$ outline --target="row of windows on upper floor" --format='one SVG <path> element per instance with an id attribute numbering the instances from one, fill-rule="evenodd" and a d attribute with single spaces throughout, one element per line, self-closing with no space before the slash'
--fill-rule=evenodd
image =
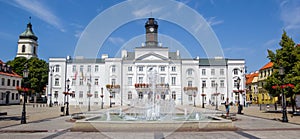
<path id="1" fill-rule="evenodd" d="M 17 87 L 15 86 L 20 86 L 20 81 L 19 80 L 10 79 L 7 79 L 5 82 L 5 78 L 2 78 L 1 81 L 1 86 L 6 86 L 4 85 L 8 86 Z M 12 84 L 11 81 L 11 80 L 12 80 Z M 5 83 L 6 81 L 6 85 Z"/>
<path id="2" fill-rule="evenodd" d="M 260 78 L 266 77 L 270 76 L 273 71 L 273 69 L 270 69 L 262 71 L 260 73 Z"/>

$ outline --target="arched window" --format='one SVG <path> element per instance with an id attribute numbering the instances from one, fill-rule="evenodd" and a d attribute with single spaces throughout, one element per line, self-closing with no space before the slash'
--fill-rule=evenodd
<path id="1" fill-rule="evenodd" d="M 139 92 L 138 95 L 139 95 L 139 99 L 143 99 L 143 92 Z"/>
<path id="2" fill-rule="evenodd" d="M 26 49 L 26 46 L 24 45 L 22 45 L 22 52 L 24 53 Z"/>
<path id="3" fill-rule="evenodd" d="M 35 48 L 33 50 L 33 54 L 36 55 L 36 47 L 32 47 Z"/>
<path id="4" fill-rule="evenodd" d="M 187 75 L 192 75 L 193 73 L 193 69 L 188 69 L 187 71 Z"/>
<path id="5" fill-rule="evenodd" d="M 112 73 L 115 73 L 116 71 L 116 66 L 114 65 L 113 64 L 111 69 Z"/>
<path id="6" fill-rule="evenodd" d="M 233 73 L 234 71 L 234 75 L 238 75 L 238 69 L 234 69 Z"/>

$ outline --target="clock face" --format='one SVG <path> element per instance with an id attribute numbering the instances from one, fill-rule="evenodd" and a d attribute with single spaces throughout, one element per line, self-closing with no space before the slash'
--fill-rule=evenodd
<path id="1" fill-rule="evenodd" d="M 149 31 L 152 32 L 154 31 L 154 28 L 150 27 L 152 28 L 149 28 Z"/>

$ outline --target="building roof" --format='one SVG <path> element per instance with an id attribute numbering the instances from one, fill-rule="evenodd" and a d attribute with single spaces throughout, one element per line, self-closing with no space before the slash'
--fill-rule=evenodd
<path id="1" fill-rule="evenodd" d="M 10 66 L 9 65 L 5 65 L 5 63 L 0 60 L 0 75 L 8 76 L 13 77 L 21 78 L 23 77 L 19 75 L 13 71 L 12 70 Z"/>
<path id="2" fill-rule="evenodd" d="M 273 62 L 270 62 L 268 63 L 261 68 L 260 70 L 269 69 L 267 68 L 272 68 L 273 66 Z"/>
<path id="3" fill-rule="evenodd" d="M 227 64 L 227 59 L 221 59 L 207 58 L 200 58 L 199 61 L 199 66 L 226 66 Z"/>
<path id="4" fill-rule="evenodd" d="M 256 76 L 257 78 L 259 74 L 258 72 L 254 72 L 256 73 L 251 73 L 246 75 L 246 85 L 251 84 Z"/>
<path id="5" fill-rule="evenodd" d="M 37 35 L 36 37 L 32 29 L 32 24 L 29 22 L 27 25 L 27 26 L 26 30 L 22 33 L 20 34 L 19 38 L 22 39 L 26 39 L 27 38 L 32 39 L 36 41 L 38 40 L 38 39 Z"/>

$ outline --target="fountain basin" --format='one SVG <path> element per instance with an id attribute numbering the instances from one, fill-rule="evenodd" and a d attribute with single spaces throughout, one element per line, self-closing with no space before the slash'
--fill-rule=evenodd
<path id="1" fill-rule="evenodd" d="M 174 120 L 166 121 L 106 121 L 94 120 L 92 119 L 97 119 L 97 117 L 93 117 L 88 119 L 76 121 L 74 125 L 71 129 L 71 131 L 95 132 L 157 132 L 184 131 L 202 131 L 221 130 L 226 131 L 231 130 L 236 130 L 231 120 L 227 120 L 219 117 L 209 116 L 211 117 L 205 120 L 195 121 L 178 121 Z"/>

